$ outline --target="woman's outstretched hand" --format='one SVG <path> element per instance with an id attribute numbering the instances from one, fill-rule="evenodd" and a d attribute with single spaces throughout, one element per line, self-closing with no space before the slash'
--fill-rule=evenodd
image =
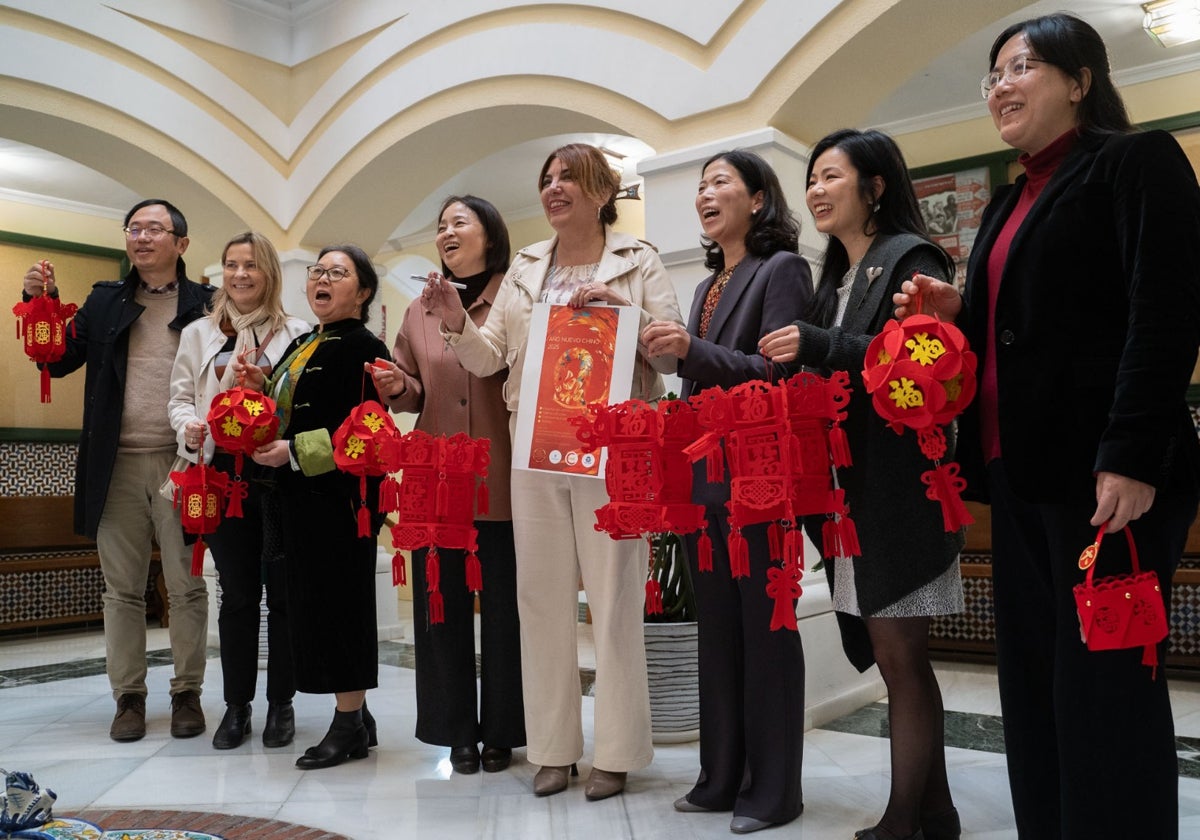
<path id="1" fill-rule="evenodd" d="M 901 290 L 893 295 L 893 302 L 896 306 L 895 317 L 901 320 L 912 315 L 921 314 L 933 315 L 947 321 L 955 321 L 962 308 L 962 298 L 955 286 L 926 275 L 917 273 L 911 279 L 902 283 Z M 921 298 L 918 314 L 917 296 Z"/>
<path id="2" fill-rule="evenodd" d="M 465 326 L 466 312 L 458 292 L 448 280 L 436 272 L 430 272 L 421 295 L 422 300 L 427 309 L 439 318 L 450 333 L 461 334 Z"/>

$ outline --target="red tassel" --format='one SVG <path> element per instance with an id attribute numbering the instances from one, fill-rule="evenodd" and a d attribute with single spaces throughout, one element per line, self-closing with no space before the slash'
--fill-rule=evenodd
<path id="1" fill-rule="evenodd" d="M 700 572 L 711 572 L 713 568 L 712 541 L 706 529 L 702 533 L 698 541 L 698 567 Z"/>
<path id="2" fill-rule="evenodd" d="M 783 559 L 783 549 L 784 538 L 782 526 L 777 521 L 771 523 L 768 528 L 767 534 L 768 538 L 769 554 L 772 561 L 781 562 Z"/>
<path id="3" fill-rule="evenodd" d="M 783 563 L 796 563 L 801 570 L 805 569 L 804 562 L 804 552 L 802 531 L 798 528 L 792 528 L 785 533 L 784 544 L 784 552 Z"/>
<path id="4" fill-rule="evenodd" d="M 466 578 L 466 584 L 469 591 L 474 592 L 480 592 L 482 589 L 482 573 L 480 561 L 476 553 L 473 551 L 467 555 L 465 572 Z"/>
<path id="5" fill-rule="evenodd" d="M 478 487 L 477 494 L 476 516 L 482 516 L 486 515 L 490 512 L 489 505 L 489 491 L 486 482 L 481 481 Z"/>
<path id="6" fill-rule="evenodd" d="M 449 490 L 447 482 L 443 473 L 439 478 L 436 490 L 436 515 L 440 518 L 448 515 Z"/>
<path id="7" fill-rule="evenodd" d="M 370 521 L 371 517 L 370 511 L 364 500 L 357 511 L 357 536 L 361 538 L 369 538 L 371 535 Z"/>
<path id="8" fill-rule="evenodd" d="M 393 556 L 392 565 L 392 576 L 393 586 L 407 586 L 405 566 L 405 561 L 402 552 L 397 551 Z"/>
<path id="9" fill-rule="evenodd" d="M 747 542 L 739 529 L 734 529 L 730 534 L 728 542 L 731 574 L 732 578 L 748 577 L 750 573 L 749 566 L 748 547 Z"/>
<path id="10" fill-rule="evenodd" d="M 824 558 L 831 559 L 842 555 L 841 550 L 840 537 L 837 522 L 832 518 L 827 518 L 822 525 L 822 554 Z"/>
<path id="11" fill-rule="evenodd" d="M 436 546 L 431 546 L 426 554 L 425 569 L 426 585 L 427 589 L 430 620 L 430 624 L 440 624 L 444 622 L 444 611 L 443 598 L 440 592 L 440 558 Z"/>
<path id="12" fill-rule="evenodd" d="M 719 444 L 714 444 L 708 455 L 706 466 L 707 471 L 706 476 L 709 483 L 719 483 L 723 481 L 725 471 L 723 449 Z"/>
<path id="13" fill-rule="evenodd" d="M 837 526 L 839 542 L 844 556 L 849 557 L 861 556 L 861 549 L 855 524 L 847 512 L 839 517 Z"/>
<path id="14" fill-rule="evenodd" d="M 227 508 L 225 514 L 226 518 L 244 518 L 242 501 L 248 496 L 248 483 L 244 480 L 232 480 L 227 487 L 228 501 Z"/>
<path id="15" fill-rule="evenodd" d="M 645 609 L 646 615 L 662 615 L 664 610 L 661 588 L 657 580 L 652 578 L 646 581 L 645 590 Z"/>
<path id="16" fill-rule="evenodd" d="M 51 403 L 51 378 L 49 368 L 44 366 L 41 368 L 40 389 L 40 395 L 41 403 Z"/>
<path id="17" fill-rule="evenodd" d="M 429 593 L 428 599 L 429 615 L 430 625 L 444 623 L 444 608 L 443 597 L 440 591 Z"/>
<path id="18" fill-rule="evenodd" d="M 191 570 L 192 577 L 200 577 L 203 573 L 203 566 L 206 547 L 202 537 L 198 537 L 193 546 Z"/>
<path id="19" fill-rule="evenodd" d="M 836 422 L 829 431 L 829 446 L 832 465 L 839 468 L 853 466 L 847 436 L 845 430 Z"/>
<path id="20" fill-rule="evenodd" d="M 765 593 L 775 601 L 769 629 L 773 631 L 779 629 L 798 630 L 795 612 L 795 601 L 802 593 L 799 581 L 802 575 L 798 567 L 793 564 L 785 564 L 783 568 L 771 567 L 767 570 L 768 581 Z"/>
<path id="21" fill-rule="evenodd" d="M 926 495 L 929 499 L 940 502 L 943 516 L 944 531 L 951 533 L 955 532 L 967 525 L 974 524 L 974 520 L 965 506 L 960 495 L 966 487 L 966 480 L 959 475 L 959 465 L 954 462 L 936 465 L 935 469 L 924 472 L 921 477 L 922 482 L 927 485 Z"/>
<path id="22" fill-rule="evenodd" d="M 395 478 L 389 475 L 385 477 L 381 485 L 379 499 L 379 511 L 383 513 L 398 512 L 400 508 L 400 485 Z"/>

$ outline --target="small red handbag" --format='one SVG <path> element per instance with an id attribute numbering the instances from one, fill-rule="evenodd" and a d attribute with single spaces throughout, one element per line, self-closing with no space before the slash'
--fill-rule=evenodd
<path id="1" fill-rule="evenodd" d="M 1142 572 L 1132 534 L 1128 527 L 1123 529 L 1127 538 L 1133 574 L 1111 576 L 1093 580 L 1096 559 L 1106 528 L 1102 524 L 1094 542 L 1083 551 L 1078 561 L 1079 569 L 1086 569 L 1086 580 L 1073 588 L 1079 617 L 1082 639 L 1089 650 L 1096 651 L 1143 647 L 1142 664 L 1152 667 L 1152 680 L 1158 666 L 1157 645 L 1168 634 L 1167 618 L 1158 577 L 1154 571 Z"/>

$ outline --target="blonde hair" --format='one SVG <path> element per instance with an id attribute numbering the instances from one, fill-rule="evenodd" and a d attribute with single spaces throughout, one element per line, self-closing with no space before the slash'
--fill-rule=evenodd
<path id="1" fill-rule="evenodd" d="M 616 195 L 620 188 L 620 178 L 609 164 L 603 152 L 597 147 L 580 143 L 571 143 L 558 148 L 547 157 L 538 176 L 538 191 L 541 192 L 547 172 L 555 159 L 559 160 L 563 168 L 569 171 L 585 196 L 601 205 L 597 221 L 608 227 L 617 220 Z"/>
<path id="2" fill-rule="evenodd" d="M 262 301 L 253 311 L 244 313 L 239 311 L 230 298 L 227 289 L 223 286 L 216 291 L 210 305 L 210 317 L 218 327 L 227 322 L 239 331 L 244 328 L 264 324 L 273 330 L 282 329 L 288 317 L 282 306 L 282 271 L 275 247 L 264 235 L 249 230 L 230 239 L 223 248 L 221 261 L 223 266 L 229 249 L 237 244 L 249 244 L 256 264 L 265 279 Z"/>

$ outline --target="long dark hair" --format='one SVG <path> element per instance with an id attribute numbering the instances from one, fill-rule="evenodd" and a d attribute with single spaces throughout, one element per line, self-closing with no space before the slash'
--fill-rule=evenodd
<path id="1" fill-rule="evenodd" d="M 1091 72 L 1091 82 L 1078 107 L 1077 117 L 1082 131 L 1101 133 L 1127 133 L 1133 131 L 1124 103 L 1112 80 L 1108 54 L 1102 38 L 1092 26 L 1077 17 L 1064 13 L 1056 13 L 1015 23 L 1004 30 L 993 43 L 989 55 L 989 69 L 994 67 L 999 51 L 1014 36 L 1022 33 L 1037 57 L 1057 67 L 1082 86 L 1082 70 L 1087 67 Z"/>
<path id="2" fill-rule="evenodd" d="M 809 159 L 805 184 L 810 183 L 817 160 L 828 149 L 837 148 L 846 155 L 857 174 L 860 194 L 867 205 L 875 208 L 864 224 L 864 233 L 883 234 L 911 233 L 928 239 L 927 229 L 920 212 L 906 163 L 900 150 L 891 137 L 876 130 L 841 129 L 824 137 L 814 146 Z M 833 323 L 837 309 L 837 290 L 850 265 L 849 257 L 843 242 L 830 235 L 824 256 L 822 269 L 816 292 L 811 303 L 807 320 L 819 326 L 827 327 Z M 874 185 L 876 176 L 884 182 L 883 194 L 876 195 Z"/>
<path id="3" fill-rule="evenodd" d="M 486 263 L 485 268 L 489 276 L 506 273 L 511 259 L 511 249 L 509 233 L 501 215 L 494 205 L 486 200 L 473 195 L 451 195 L 444 200 L 437 214 L 437 223 L 440 225 L 442 215 L 451 204 L 460 203 L 469 208 L 478 218 L 484 231 L 487 242 L 485 256 Z M 442 274 L 447 277 L 453 276 L 443 260 L 442 265 Z"/>
<path id="4" fill-rule="evenodd" d="M 330 252 L 341 252 L 347 255 L 354 264 L 359 288 L 368 289 L 370 293 L 361 305 L 360 314 L 360 320 L 365 325 L 369 319 L 369 308 L 378 291 L 379 283 L 378 275 L 370 258 L 359 246 L 352 244 L 337 244 L 327 246 L 321 249 L 318 256 L 318 260 Z"/>
<path id="5" fill-rule="evenodd" d="M 763 202 L 757 213 L 752 216 L 750 227 L 745 236 L 745 246 L 748 254 L 764 258 L 779 251 L 798 252 L 800 226 L 789 208 L 777 175 L 769 164 L 756 153 L 741 148 L 718 153 L 707 160 L 702 167 L 702 174 L 715 161 L 724 160 L 737 170 L 750 195 L 763 193 Z M 706 252 L 705 266 L 713 271 L 721 271 L 725 266 L 724 255 L 719 245 L 703 235 L 700 240 Z"/>

